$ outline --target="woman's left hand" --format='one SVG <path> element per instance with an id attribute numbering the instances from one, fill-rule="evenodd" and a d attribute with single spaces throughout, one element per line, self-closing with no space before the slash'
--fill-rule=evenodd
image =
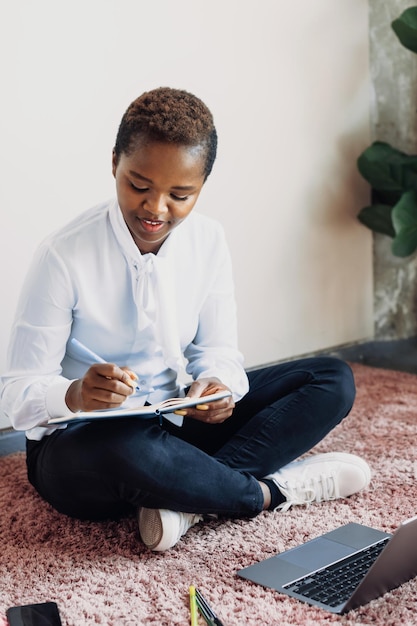
<path id="1" fill-rule="evenodd" d="M 214 378 L 203 378 L 193 382 L 188 392 L 187 397 L 192 398 L 196 398 L 201 397 L 201 403 L 195 407 L 190 407 L 178 413 L 187 415 L 187 417 L 211 424 L 215 424 L 223 422 L 232 415 L 235 404 L 232 396 L 227 397 L 210 403 L 204 404 L 204 396 L 220 392 L 225 390 L 232 391 L 218 379 Z"/>

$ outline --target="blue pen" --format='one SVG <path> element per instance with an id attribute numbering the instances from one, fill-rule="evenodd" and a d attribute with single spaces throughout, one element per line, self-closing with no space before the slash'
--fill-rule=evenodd
<path id="1" fill-rule="evenodd" d="M 73 337 L 70 341 L 71 345 L 76 349 L 78 355 L 85 358 L 90 361 L 94 363 L 104 363 L 108 362 L 88 348 L 78 340 Z M 135 385 L 132 380 L 132 385 L 136 391 L 140 391 L 140 386 Z"/>

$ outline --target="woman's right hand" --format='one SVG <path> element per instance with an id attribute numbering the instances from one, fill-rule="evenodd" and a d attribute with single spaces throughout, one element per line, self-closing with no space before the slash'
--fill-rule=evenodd
<path id="1" fill-rule="evenodd" d="M 81 379 L 75 380 L 68 388 L 65 398 L 66 403 L 69 409 L 73 412 L 118 408 L 133 392 L 135 386 L 133 381 L 137 378 L 135 374 L 127 368 L 122 368 L 114 364 L 108 363 L 93 364 Z"/>

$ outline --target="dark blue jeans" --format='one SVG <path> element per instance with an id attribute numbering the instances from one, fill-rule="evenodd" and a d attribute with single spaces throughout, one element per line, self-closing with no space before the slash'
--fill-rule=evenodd
<path id="1" fill-rule="evenodd" d="M 83 519 L 100 519 L 120 517 L 140 506 L 196 513 L 213 513 L 233 517 L 253 517 L 263 509 L 263 496 L 257 480 L 287 464 L 312 448 L 350 412 L 355 394 L 354 380 L 349 366 L 342 361 L 328 357 L 317 357 L 280 364 L 249 373 L 250 391 L 236 406 L 233 415 L 222 424 L 211 425 L 185 418 L 182 429 L 163 419 L 162 427 L 158 421 L 129 418 L 74 424 L 43 438 L 40 442 L 28 441 L 27 458 L 29 479 L 41 496 L 60 512 Z"/>

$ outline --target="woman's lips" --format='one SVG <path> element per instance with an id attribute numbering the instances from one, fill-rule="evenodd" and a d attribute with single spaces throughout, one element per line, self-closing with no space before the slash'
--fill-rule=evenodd
<path id="1" fill-rule="evenodd" d="M 152 233 L 157 232 L 163 228 L 165 224 L 165 222 L 164 221 L 154 220 L 150 220 L 142 218 L 140 218 L 140 221 L 145 231 Z"/>

